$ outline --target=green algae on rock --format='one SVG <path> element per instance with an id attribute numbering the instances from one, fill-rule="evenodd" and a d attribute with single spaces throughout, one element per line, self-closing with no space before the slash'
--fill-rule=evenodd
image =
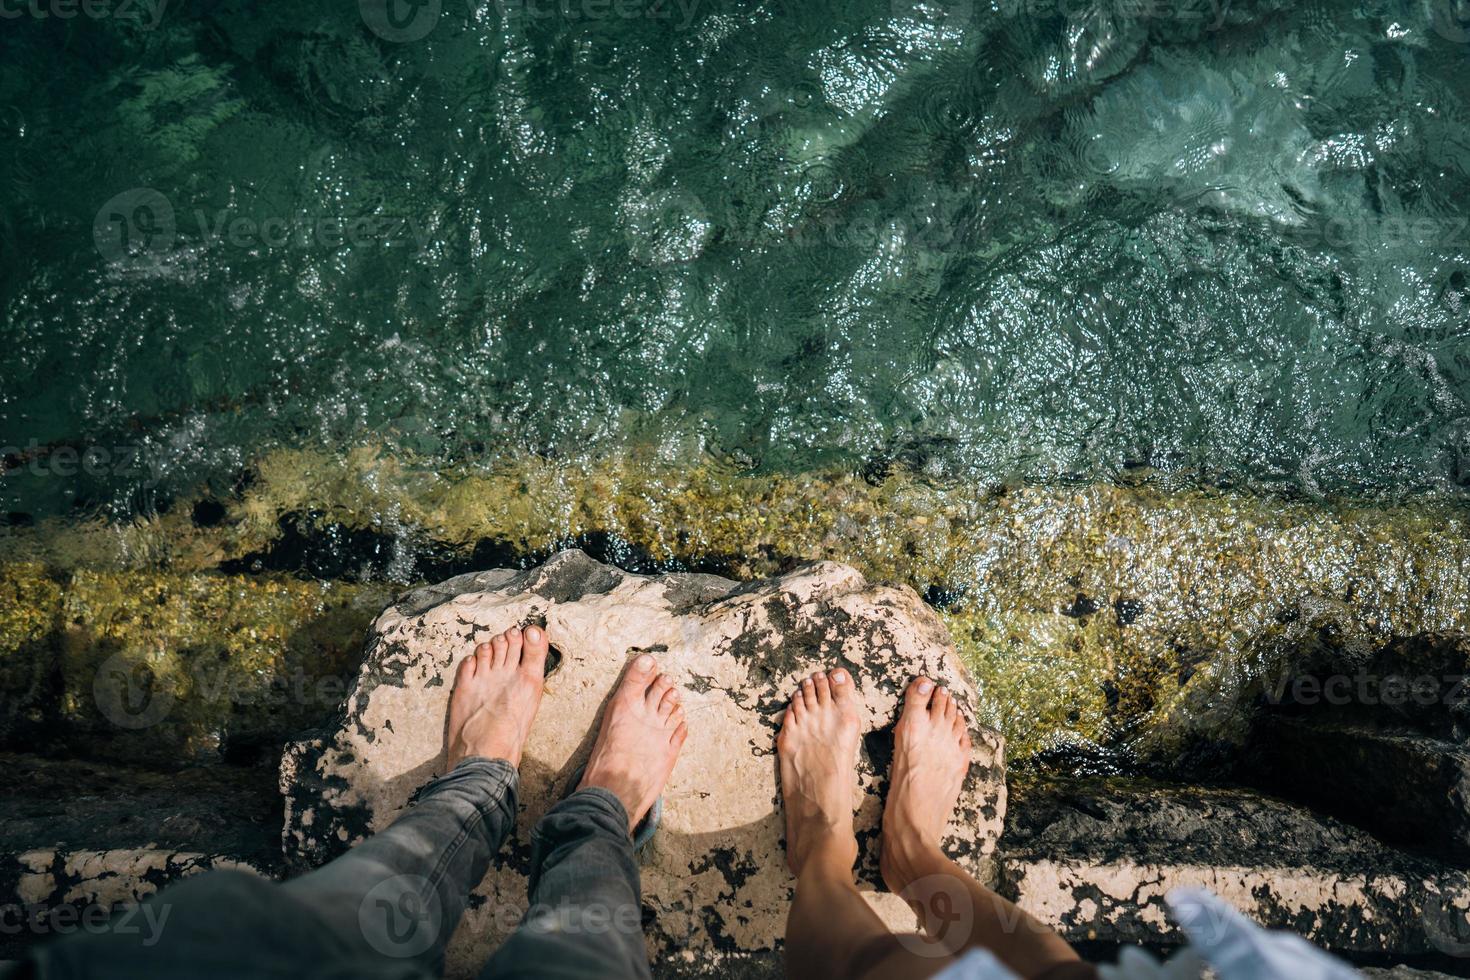
<path id="1" fill-rule="evenodd" d="M 377 574 L 409 584 L 435 571 L 414 557 L 451 555 L 464 564 L 487 542 L 495 555 L 535 560 L 567 542 L 601 534 L 622 543 L 652 570 L 691 567 L 749 579 L 774 574 L 799 561 L 829 559 L 851 564 L 871 579 L 908 584 L 938 604 L 986 699 L 985 719 L 1006 732 L 1014 759 L 1117 752 L 1120 759 L 1172 760 L 1199 743 L 1237 744 L 1262 676 L 1285 667 L 1324 622 L 1364 650 L 1398 637 L 1470 627 L 1462 599 L 1470 590 L 1470 548 L 1466 509 L 1446 501 L 1394 504 L 1333 500 L 1288 500 L 1221 491 L 1103 484 L 1006 487 L 934 483 L 899 469 L 878 479 L 839 469 L 799 473 L 737 474 L 710 463 L 680 464 L 676 453 L 632 452 L 585 465 L 520 456 L 489 467 L 440 470 L 364 448 L 342 456 L 292 449 L 259 459 L 243 492 L 224 501 L 224 520 L 200 528 L 178 504 L 166 516 L 120 529 L 50 522 L 6 532 L 11 554 L 60 568 L 106 567 L 148 578 L 153 567 L 184 575 L 228 566 L 246 573 L 280 541 L 283 525 L 358 529 L 389 537 L 406 557 Z M 251 616 L 298 607 L 246 599 L 265 587 L 257 574 L 232 577 L 234 630 L 249 629 Z M 206 640 L 207 617 L 184 630 L 205 647 L 238 649 L 240 637 Z M 255 648 L 261 651 L 291 632 L 277 622 Z M 81 622 L 72 650 L 96 644 Z"/>
<path id="2" fill-rule="evenodd" d="M 51 698 L 52 675 L 55 658 L 53 642 L 60 613 L 61 587 L 40 563 L 18 563 L 0 564 L 0 740 L 8 741 L 19 736 L 27 735 L 44 721 L 46 703 Z"/>
<path id="3" fill-rule="evenodd" d="M 58 642 L 62 683 L 59 715 L 66 729 L 88 739 L 89 756 L 176 761 L 207 758 L 226 751 L 238 756 L 330 714 L 346 694 L 344 674 L 354 666 L 364 630 L 390 594 L 380 586 L 196 574 L 76 571 L 65 589 Z"/>

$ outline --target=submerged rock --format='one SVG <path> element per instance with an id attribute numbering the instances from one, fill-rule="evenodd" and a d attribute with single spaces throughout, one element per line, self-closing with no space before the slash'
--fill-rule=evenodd
<path id="1" fill-rule="evenodd" d="M 392 822 L 417 788 L 445 768 L 444 720 L 455 666 L 480 641 L 512 624 L 544 621 L 558 656 L 521 768 L 522 815 L 513 838 L 481 886 L 451 949 L 450 973 L 476 969 L 515 924 L 526 903 L 530 829 L 587 757 L 599 712 L 630 657 L 650 651 L 681 687 L 691 734 L 666 791 L 662 826 L 643 860 L 644 909 L 650 952 L 656 960 L 716 966 L 723 958 L 778 948 L 794 881 L 786 868 L 774 745 L 780 714 L 800 677 L 820 668 L 844 666 L 853 674 L 865 731 L 860 768 L 860 878 L 875 908 L 895 928 L 913 929 L 913 915 L 900 898 L 877 890 L 878 825 L 900 695 L 908 678 L 923 672 L 949 687 L 972 718 L 976 696 L 941 622 L 911 589 L 871 585 L 853 568 L 823 562 L 774 579 L 743 584 L 708 575 L 636 576 L 569 550 L 533 570 L 477 572 L 407 594 L 378 619 L 346 711 L 333 731 L 288 749 L 280 779 L 287 800 L 284 839 L 288 860 L 315 865 Z M 944 843 L 950 855 L 981 878 L 992 878 L 990 858 L 1005 814 L 1002 738 L 976 725 L 972 768 Z"/>

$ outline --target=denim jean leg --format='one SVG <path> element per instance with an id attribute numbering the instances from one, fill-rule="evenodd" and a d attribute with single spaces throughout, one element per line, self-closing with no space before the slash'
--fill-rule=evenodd
<path id="1" fill-rule="evenodd" d="M 642 930 L 639 870 L 628 831 L 628 815 L 614 794 L 599 788 L 581 789 L 552 808 L 539 822 L 533 834 L 533 869 L 530 884 L 530 908 L 514 934 L 492 957 L 480 980 L 523 977 L 563 980 L 624 980 L 649 980 L 651 973 Z"/>
<path id="2" fill-rule="evenodd" d="M 430 782 L 419 794 L 418 802 L 386 829 L 319 869 L 282 886 L 326 919 L 339 940 L 364 952 L 410 962 L 434 973 L 441 969 L 446 945 L 465 909 L 470 890 L 483 880 L 493 856 L 512 829 L 517 808 L 518 771 L 505 760 L 473 757 L 460 762 L 451 772 Z"/>

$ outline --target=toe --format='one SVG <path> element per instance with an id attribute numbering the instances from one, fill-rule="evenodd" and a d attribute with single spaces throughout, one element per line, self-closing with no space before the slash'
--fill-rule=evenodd
<path id="1" fill-rule="evenodd" d="M 782 721 L 783 729 L 787 726 L 799 723 L 804 710 L 804 702 L 799 690 L 790 701 L 784 713 Z"/>
<path id="2" fill-rule="evenodd" d="M 549 652 L 549 644 L 545 630 L 535 626 L 529 626 L 524 632 L 524 641 L 521 664 L 524 670 L 537 676 L 544 676 L 546 660 Z"/>
<path id="3" fill-rule="evenodd" d="M 519 667 L 521 659 L 523 646 L 523 634 L 519 626 L 513 626 L 505 632 L 507 643 L 507 664 L 511 667 Z"/>
<path id="4" fill-rule="evenodd" d="M 658 704 L 658 713 L 661 718 L 668 719 L 680 705 L 680 696 L 678 688 L 671 686 L 662 696 Z"/>
<path id="5" fill-rule="evenodd" d="M 930 702 L 929 709 L 931 714 L 942 717 L 947 705 L 949 701 L 949 694 L 945 688 L 941 687 L 936 687 L 934 694 Z"/>
<path id="6" fill-rule="evenodd" d="M 476 671 L 485 670 L 490 669 L 493 663 L 493 644 L 489 641 L 478 644 L 475 650 L 476 666 Z"/>
<path id="7" fill-rule="evenodd" d="M 800 696 L 804 702 L 803 707 L 809 710 L 815 710 L 818 706 L 818 702 L 814 683 L 811 677 L 802 678 L 801 685 Z"/>
<path id="8" fill-rule="evenodd" d="M 832 696 L 839 703 L 845 703 L 854 696 L 852 681 L 850 674 L 842 667 L 829 672 Z"/>
<path id="9" fill-rule="evenodd" d="M 681 747 L 687 738 L 688 732 L 687 724 L 681 721 L 674 730 L 671 736 L 670 741 L 676 750 Z"/>
<path id="10" fill-rule="evenodd" d="M 645 696 L 650 707 L 656 708 L 660 705 L 664 695 L 673 690 L 673 680 L 666 674 L 659 674 L 648 688 Z"/>
<path id="11" fill-rule="evenodd" d="M 824 705 L 831 702 L 831 691 L 829 678 L 825 672 L 819 672 L 813 674 L 811 678 L 813 685 L 819 704 Z"/>
<path id="12" fill-rule="evenodd" d="M 905 696 L 905 710 L 926 710 L 934 693 L 934 682 L 927 677 L 919 676 L 914 679 L 909 686 Z"/>
<path id="13" fill-rule="evenodd" d="M 491 659 L 491 665 L 495 668 L 504 667 L 507 659 L 508 643 L 505 634 L 500 634 L 493 637 L 490 642 L 492 648 Z"/>
<path id="14" fill-rule="evenodd" d="M 458 665 L 456 671 L 456 685 L 460 684 L 465 682 L 474 676 L 476 668 L 476 657 L 473 653 L 463 658 Z"/>
<path id="15" fill-rule="evenodd" d="M 625 674 L 623 692 L 628 698 L 641 698 L 646 695 L 649 685 L 654 681 L 657 664 L 655 658 L 648 654 L 641 654 L 630 664 Z"/>

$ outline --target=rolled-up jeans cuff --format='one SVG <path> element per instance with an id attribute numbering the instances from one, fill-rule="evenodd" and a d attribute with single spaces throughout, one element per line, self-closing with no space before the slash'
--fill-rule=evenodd
<path id="1" fill-rule="evenodd" d="M 450 793 L 459 796 L 472 804 L 486 820 L 480 825 L 488 831 L 498 810 L 507 829 L 514 824 L 517 809 L 519 772 L 508 760 L 473 756 L 462 760 L 447 773 L 430 781 L 417 794 L 414 803 L 421 803 L 440 794 Z M 500 844 L 497 840 L 491 843 L 492 848 Z"/>
<path id="2" fill-rule="evenodd" d="M 610 791 L 601 787 L 586 787 L 578 790 L 556 804 L 549 812 L 554 812 L 589 808 L 602 811 L 618 820 L 621 826 L 627 827 L 629 823 L 629 815 L 620 799 Z"/>

